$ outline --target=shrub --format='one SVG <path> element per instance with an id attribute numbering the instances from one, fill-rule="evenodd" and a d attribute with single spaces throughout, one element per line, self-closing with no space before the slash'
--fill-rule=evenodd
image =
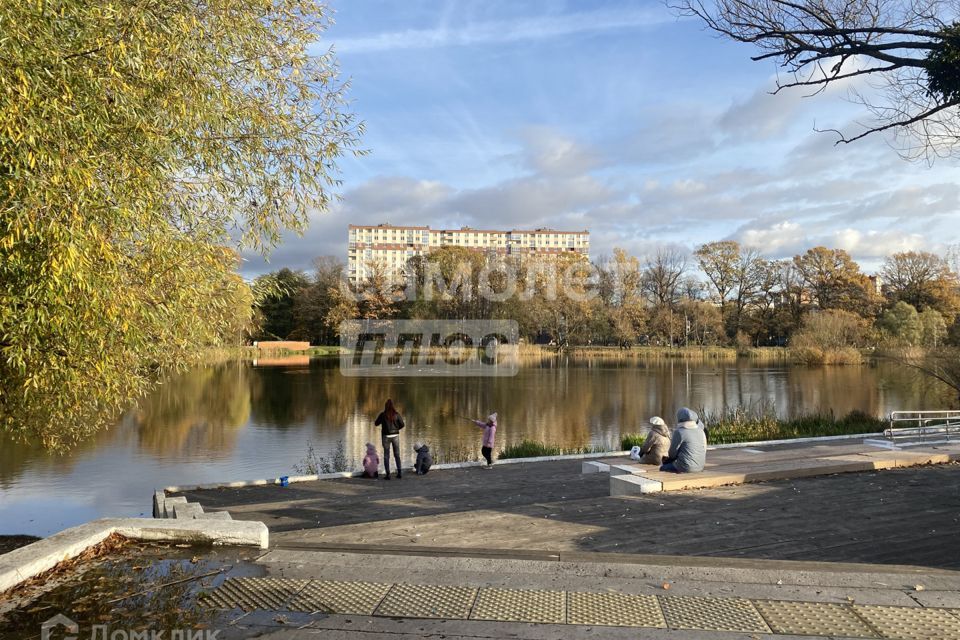
<path id="1" fill-rule="evenodd" d="M 317 455 L 313 442 L 307 444 L 307 454 L 294 468 L 297 473 L 304 475 L 316 475 L 320 474 L 351 471 L 352 466 L 346 455 L 343 440 L 338 440 L 334 450 L 329 457 Z"/>
<path id="2" fill-rule="evenodd" d="M 863 359 L 858 349 L 866 345 L 869 328 L 864 319 L 854 314 L 839 310 L 830 310 L 807 314 L 802 327 L 794 336 L 791 346 L 791 357 L 796 363 L 813 365 L 832 364 L 859 364 Z"/>
<path id="3" fill-rule="evenodd" d="M 836 348 L 823 348 L 812 346 L 791 347 L 791 360 L 797 364 L 812 365 L 836 365 L 859 364 L 863 362 L 863 356 L 860 351 L 852 347 Z"/>

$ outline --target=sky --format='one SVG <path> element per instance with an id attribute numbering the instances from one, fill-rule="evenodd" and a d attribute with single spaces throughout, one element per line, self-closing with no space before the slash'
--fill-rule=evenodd
<path id="1" fill-rule="evenodd" d="M 851 100 L 849 84 L 809 98 L 801 90 L 772 95 L 778 71 L 773 62 L 752 62 L 752 47 L 718 38 L 694 19 L 679 18 L 661 2 L 541 1 L 331 0 L 335 22 L 321 39 L 320 47 L 334 46 L 344 78 L 350 79 L 350 107 L 367 128 L 360 145 L 371 153 L 341 159 L 339 199 L 327 212 L 315 211 L 303 236 L 287 233 L 266 261 L 246 253 L 241 272 L 247 277 L 283 267 L 308 270 L 315 256 L 330 255 L 346 260 L 347 224 L 404 224 L 437 227 L 590 229 L 592 259 L 611 254 L 616 246 L 641 257 L 667 244 L 690 250 L 705 242 L 733 238 L 773 258 L 789 257 L 817 245 L 846 249 L 871 272 L 892 252 L 916 249 L 939 251 L 960 240 L 960 195 L 956 160 L 939 160 L 933 165 L 902 160 L 884 137 L 875 135 L 850 145 L 834 145 L 835 137 L 816 129 L 853 130 L 870 115 Z"/>

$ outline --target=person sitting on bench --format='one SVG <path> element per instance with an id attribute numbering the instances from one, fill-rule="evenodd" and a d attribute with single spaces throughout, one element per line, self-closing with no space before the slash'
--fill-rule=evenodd
<path id="1" fill-rule="evenodd" d="M 677 427 L 672 434 L 670 446 L 667 456 L 663 458 L 663 464 L 659 470 L 680 473 L 690 473 L 699 472 L 704 470 L 707 444 L 705 430 L 699 426 L 697 413 L 685 407 L 679 410 L 677 414 Z"/>
<path id="2" fill-rule="evenodd" d="M 642 446 L 638 450 L 638 461 L 643 464 L 656 465 L 662 464 L 662 458 L 668 454 L 671 440 L 671 433 L 669 428 L 663 419 L 655 416 L 649 419 L 651 427 Z"/>

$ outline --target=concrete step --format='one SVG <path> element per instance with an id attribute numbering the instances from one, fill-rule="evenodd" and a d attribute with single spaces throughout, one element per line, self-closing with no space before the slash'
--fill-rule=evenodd
<path id="1" fill-rule="evenodd" d="M 203 510 L 199 503 L 186 503 L 184 504 L 178 504 L 174 505 L 174 519 L 194 519 L 204 514 Z"/>
<path id="2" fill-rule="evenodd" d="M 610 488 L 609 492 L 610 496 L 629 496 L 660 492 L 664 489 L 661 482 L 650 479 L 640 475 L 627 474 L 610 476 Z"/>
<path id="3" fill-rule="evenodd" d="M 221 520 L 232 520 L 231 515 L 226 511 L 220 511 L 216 512 L 201 513 L 200 515 L 195 516 L 196 519 Z"/>
<path id="4" fill-rule="evenodd" d="M 595 461 L 583 461 L 581 465 L 581 473 L 585 474 L 598 473 L 606 473 L 609 471 L 610 465 L 606 463 Z"/>
<path id="5" fill-rule="evenodd" d="M 163 517 L 166 518 L 175 518 L 174 509 L 177 505 L 186 505 L 188 500 L 184 497 L 180 496 L 181 497 L 167 497 L 164 502 Z"/>

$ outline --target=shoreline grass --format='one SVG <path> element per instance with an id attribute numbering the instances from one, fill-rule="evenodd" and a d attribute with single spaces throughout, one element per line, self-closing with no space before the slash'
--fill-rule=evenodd
<path id="1" fill-rule="evenodd" d="M 597 453 L 603 453 L 611 450 L 609 445 L 584 446 L 580 447 L 565 447 L 547 444 L 532 440 L 525 440 L 505 447 L 497 455 L 498 459 L 526 458 Z"/>
<path id="2" fill-rule="evenodd" d="M 597 358 L 615 360 L 635 359 L 640 360 L 728 361 L 735 361 L 742 358 L 756 361 L 781 362 L 790 359 L 789 349 L 781 347 L 757 347 L 739 348 L 716 346 L 691 346 L 677 347 L 655 346 L 635 346 L 627 348 L 621 348 L 613 346 L 572 346 L 564 350 L 559 350 L 552 346 L 523 344 L 518 351 L 519 358 L 545 358 L 565 356 L 575 359 L 584 359 Z"/>
<path id="3" fill-rule="evenodd" d="M 636 360 L 641 361 L 732 362 L 746 360 L 756 363 L 778 363 L 811 366 L 840 365 L 862 365 L 875 357 L 884 357 L 884 349 L 860 350 L 852 348 L 830 349 L 807 347 L 753 347 L 691 346 L 686 347 L 636 346 L 625 348 L 610 346 L 573 346 L 562 350 L 546 345 L 521 344 L 512 351 L 505 351 L 501 357 L 518 361 L 546 360 L 564 357 L 573 361 L 598 359 L 612 361 Z M 335 357 L 341 355 L 341 347 L 324 345 L 311 347 L 304 351 L 295 351 L 287 349 L 263 350 L 248 345 L 233 347 L 212 348 L 207 351 L 207 360 L 218 361 L 232 359 L 250 360 L 268 355 L 272 357 L 280 357 L 292 355 L 307 355 L 311 357 Z M 446 351 L 435 349 L 421 350 L 421 355 L 425 356 L 432 352 L 434 356 L 446 355 Z M 914 356 L 924 350 L 914 349 L 910 354 Z"/>
<path id="4" fill-rule="evenodd" d="M 855 410 L 838 418 L 832 411 L 810 413 L 788 418 L 780 418 L 771 404 L 759 403 L 751 405 L 730 407 L 715 411 L 701 409 L 700 414 L 708 429 L 708 443 L 712 445 L 745 442 L 873 433 L 883 431 L 888 425 L 886 420 Z"/>
<path id="5" fill-rule="evenodd" d="M 621 450 L 628 451 L 635 446 L 642 446 L 645 440 L 645 435 L 637 433 L 621 434 L 620 446 L 621 444 Z"/>

